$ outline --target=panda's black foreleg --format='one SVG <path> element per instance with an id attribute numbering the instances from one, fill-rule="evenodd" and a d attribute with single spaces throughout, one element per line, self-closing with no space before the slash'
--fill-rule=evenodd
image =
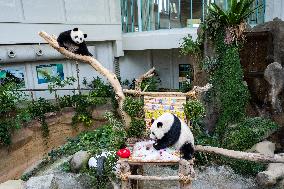
<path id="1" fill-rule="evenodd" d="M 181 155 L 182 153 L 182 158 L 186 160 L 191 160 L 193 158 L 194 150 L 195 152 L 193 145 L 190 143 L 185 143 L 180 149 Z"/>
<path id="2" fill-rule="evenodd" d="M 175 144 L 176 141 L 174 139 L 167 136 L 165 136 L 161 139 L 158 139 L 153 145 L 153 147 L 157 150 L 164 149 L 171 146 Z"/>

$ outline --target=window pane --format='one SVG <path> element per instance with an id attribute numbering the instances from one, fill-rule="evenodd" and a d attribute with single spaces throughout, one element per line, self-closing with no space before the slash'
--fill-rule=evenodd
<path id="1" fill-rule="evenodd" d="M 138 13 L 137 0 L 121 0 L 121 10 L 122 28 L 123 32 L 131 32 L 138 31 Z"/>
<path id="2" fill-rule="evenodd" d="M 188 27 L 190 26 L 191 10 L 191 1 L 189 0 L 181 0 L 181 26 L 184 27 Z"/>
<path id="3" fill-rule="evenodd" d="M 169 29 L 170 24 L 169 19 L 170 14 L 169 13 L 170 6 L 169 4 L 169 0 L 159 0 L 159 20 L 160 18 L 159 24 L 159 28 L 164 29 Z"/>

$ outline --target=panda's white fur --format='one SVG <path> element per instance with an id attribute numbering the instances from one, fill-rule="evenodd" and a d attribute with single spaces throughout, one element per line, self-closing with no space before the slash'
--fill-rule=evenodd
<path id="1" fill-rule="evenodd" d="M 157 118 L 152 124 L 150 130 L 151 132 L 150 137 L 158 142 L 167 143 L 167 141 L 165 141 L 165 136 L 166 134 L 166 140 L 172 140 L 173 146 L 178 150 L 186 151 L 187 154 L 187 149 L 181 149 L 185 147 L 185 143 L 191 145 L 193 149 L 194 147 L 194 137 L 190 129 L 186 123 L 182 120 L 178 118 L 174 115 L 170 113 L 164 113 L 164 114 Z M 181 132 L 175 131 L 179 129 L 179 124 L 180 126 L 180 131 Z M 168 144 L 166 144 L 166 147 L 169 147 Z M 178 135 L 177 137 L 178 133 L 180 133 L 179 136 Z M 176 128 L 171 128 L 174 127 Z"/>
<path id="2" fill-rule="evenodd" d="M 84 42 L 86 37 L 86 35 L 84 35 L 84 33 L 80 30 L 75 30 L 77 31 L 72 30 L 71 31 L 70 35 L 72 40 L 77 44 L 80 44 Z"/>

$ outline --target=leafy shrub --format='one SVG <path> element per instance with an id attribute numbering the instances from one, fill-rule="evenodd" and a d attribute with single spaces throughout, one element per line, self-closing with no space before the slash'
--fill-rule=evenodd
<path id="1" fill-rule="evenodd" d="M 28 121 L 30 118 L 29 113 L 23 110 L 25 109 L 16 106 L 25 99 L 25 94 L 24 96 L 23 92 L 17 91 L 21 86 L 21 82 L 16 80 L 15 78 L 9 79 L 10 78 L 0 79 L 0 144 L 8 145 L 11 144 L 11 136 L 13 132 L 15 129 L 19 129 L 21 127 L 22 123 Z M 17 83 L 15 82 L 19 82 L 19 84 Z"/>
<path id="2" fill-rule="evenodd" d="M 248 118 L 246 119 L 242 122 L 231 127 L 229 127 L 225 135 L 223 144 L 226 148 L 236 150 L 247 150 L 253 146 L 255 144 L 261 141 L 265 138 L 267 137 L 275 131 L 279 126 L 273 122 L 271 120 L 259 117 L 255 117 L 253 118 Z"/>
<path id="3" fill-rule="evenodd" d="M 187 81 L 183 81 L 181 85 L 180 91 L 184 93 L 185 93 L 191 90 L 193 86 L 192 85 L 191 83 Z"/>
<path id="4" fill-rule="evenodd" d="M 201 45 L 202 45 L 201 41 L 197 40 L 193 40 L 191 35 L 187 35 L 189 36 L 183 38 L 183 41 L 180 46 L 181 50 L 180 48 L 180 54 L 184 55 L 188 55 L 192 54 L 197 55 L 201 54 L 202 50 L 201 52 Z"/>
<path id="5" fill-rule="evenodd" d="M 184 103 L 184 109 L 185 115 L 186 115 L 188 120 L 198 120 L 198 119 L 203 117 L 204 115 L 205 117 L 205 109 L 203 105 L 200 101 L 196 100 L 188 100 L 185 105 Z"/>
<path id="6" fill-rule="evenodd" d="M 32 117 L 37 119 L 40 121 L 42 128 L 42 134 L 44 137 L 48 136 L 49 132 L 48 126 L 46 122 L 46 119 L 45 114 L 49 112 L 59 111 L 59 108 L 51 103 L 47 100 L 43 98 L 39 98 L 39 100 L 37 101 L 32 102 L 28 107 L 28 110 Z"/>
<path id="7" fill-rule="evenodd" d="M 144 136 L 146 129 L 146 124 L 144 120 L 145 119 L 140 119 L 132 118 L 131 125 L 130 123 L 130 127 L 127 131 L 127 136 L 130 137 L 138 137 L 136 138 L 142 137 Z"/>
<path id="8" fill-rule="evenodd" d="M 52 150 L 48 155 L 50 160 L 54 161 L 63 156 L 71 155 L 81 150 L 88 151 L 93 154 L 100 154 L 104 150 L 115 152 L 123 145 L 125 144 L 126 137 L 126 133 L 123 125 L 120 121 L 116 119 L 112 113 L 106 113 L 106 117 L 109 123 L 93 131 L 89 131 L 83 132 L 80 135 L 73 139 L 69 139 L 69 142 L 62 146 L 57 149 Z M 108 157 L 105 163 L 105 170 L 104 175 L 101 179 L 103 180 L 97 180 L 97 172 L 93 169 L 87 169 L 83 170 L 84 174 L 88 174 L 94 179 L 93 183 L 95 184 L 94 188 L 105 188 L 107 184 L 109 177 L 113 175 L 113 168 L 118 158 L 114 155 Z M 64 170 L 68 171 L 69 167 L 66 165 L 64 165 Z"/>
<path id="9" fill-rule="evenodd" d="M 143 109 L 144 103 L 141 99 L 135 99 L 132 97 L 126 97 L 126 98 L 123 105 L 123 109 L 127 114 L 133 118 L 134 117 L 141 117 L 143 113 Z"/>
<path id="10" fill-rule="evenodd" d="M 141 84 L 141 90 L 144 91 L 151 92 L 149 91 L 153 92 L 158 91 L 158 87 L 160 82 L 161 82 L 159 77 L 157 75 L 149 78 L 144 79 Z"/>
<path id="11" fill-rule="evenodd" d="M 93 97 L 110 97 L 112 94 L 112 90 L 113 90 L 111 86 L 107 84 L 105 84 L 103 80 L 101 78 L 97 77 L 98 78 L 94 78 L 88 86 L 92 89 L 91 93 L 89 94 Z"/>

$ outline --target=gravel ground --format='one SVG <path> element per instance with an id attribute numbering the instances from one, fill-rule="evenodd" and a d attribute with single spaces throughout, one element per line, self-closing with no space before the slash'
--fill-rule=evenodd
<path id="1" fill-rule="evenodd" d="M 234 173 L 232 169 L 228 167 L 224 166 L 210 166 L 206 167 L 196 170 L 197 178 L 193 183 L 193 189 L 256 189 L 258 188 L 254 178 L 244 177 L 240 175 Z M 144 189 L 178 189 L 178 182 L 168 181 L 152 181 L 150 182 L 144 182 Z M 152 167 L 144 166 L 145 174 L 150 175 L 154 175 L 153 173 L 161 175 L 177 175 L 177 168 L 173 167 L 166 167 L 150 166 Z"/>

